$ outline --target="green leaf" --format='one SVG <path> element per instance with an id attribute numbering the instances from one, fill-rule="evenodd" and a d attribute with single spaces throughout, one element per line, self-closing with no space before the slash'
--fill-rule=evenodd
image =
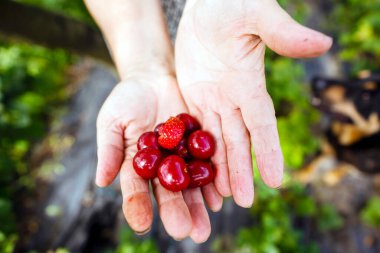
<path id="1" fill-rule="evenodd" d="M 371 227 L 380 228 L 380 211 L 379 213 L 380 207 L 380 197 L 372 197 L 368 202 L 361 212 L 360 215 L 361 220 L 367 225 Z"/>

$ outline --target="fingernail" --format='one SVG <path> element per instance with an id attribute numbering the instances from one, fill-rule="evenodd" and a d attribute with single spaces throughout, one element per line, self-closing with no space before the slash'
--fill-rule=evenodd
<path id="1" fill-rule="evenodd" d="M 221 209 L 222 208 L 212 209 L 210 207 L 210 210 L 214 213 L 216 213 L 220 211 Z"/>
<path id="2" fill-rule="evenodd" d="M 141 236 L 146 234 L 150 232 L 151 231 L 151 227 L 150 227 L 144 231 L 140 232 L 134 231 L 136 235 Z"/>
<path id="3" fill-rule="evenodd" d="M 178 242 L 182 241 L 184 239 L 178 238 L 173 237 L 174 240 Z"/>
<path id="4" fill-rule="evenodd" d="M 333 38 L 327 35 L 325 35 L 325 39 L 327 43 L 328 42 L 331 46 L 333 42 Z"/>
<path id="5" fill-rule="evenodd" d="M 97 176 L 95 179 L 95 184 L 99 187 L 103 188 L 104 187 L 108 185 L 103 181 L 105 180 L 103 180 L 99 177 Z"/>
<path id="6" fill-rule="evenodd" d="M 98 179 L 96 180 L 95 181 L 96 185 L 101 188 L 104 188 L 110 185 L 111 183 L 112 182 L 107 182 L 107 180 L 102 179 Z"/>
<path id="7" fill-rule="evenodd" d="M 317 33 L 322 36 L 319 36 L 320 40 L 323 44 L 328 45 L 328 47 L 331 47 L 333 43 L 333 38 L 325 34 L 318 32 Z"/>
<path id="8" fill-rule="evenodd" d="M 210 207 L 210 210 L 215 213 L 220 211 L 222 209 L 223 205 L 223 202 L 221 205 L 216 208 L 211 209 Z"/>

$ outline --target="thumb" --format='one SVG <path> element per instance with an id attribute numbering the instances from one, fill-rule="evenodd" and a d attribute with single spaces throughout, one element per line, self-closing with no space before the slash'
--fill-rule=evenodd
<path id="1" fill-rule="evenodd" d="M 279 5 L 276 0 L 271 0 L 269 1 L 260 1 L 264 5 L 259 8 L 266 11 L 259 12 L 257 27 L 258 31 L 258 34 L 267 46 L 277 53 L 284 56 L 296 58 L 309 58 L 319 56 L 325 53 L 332 46 L 332 39 L 329 37 L 321 33 L 308 28 L 301 25 L 291 18 Z"/>

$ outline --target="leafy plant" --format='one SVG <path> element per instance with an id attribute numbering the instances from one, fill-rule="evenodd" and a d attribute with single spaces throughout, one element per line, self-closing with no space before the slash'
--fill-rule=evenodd
<path id="1" fill-rule="evenodd" d="M 4 233 L 0 231 L 0 252 L 5 253 L 10 253 L 14 252 L 14 248 L 17 240 L 17 236 L 14 234 L 7 235 Z"/>
<path id="2" fill-rule="evenodd" d="M 15 219 L 12 204 L 14 192 L 19 188 L 33 186 L 33 179 L 28 168 L 27 157 L 33 144 L 45 134 L 49 124 L 49 120 L 56 112 L 55 108 L 63 102 L 66 98 L 64 78 L 65 69 L 72 60 L 70 56 L 62 50 L 49 50 L 41 47 L 22 44 L 0 42 L 0 157 L 0 201 L 0 233 L 2 237 L 0 244 L 4 252 L 11 248 L 17 239 L 15 235 Z"/>
<path id="3" fill-rule="evenodd" d="M 292 181 L 287 184 L 284 190 L 270 189 L 255 175 L 255 184 L 257 193 L 254 206 L 250 210 L 252 215 L 253 225 L 249 227 L 241 229 L 236 237 L 232 241 L 228 238 L 220 238 L 214 242 L 213 249 L 217 252 L 232 252 L 236 253 L 245 252 L 253 253 L 270 252 L 301 252 L 318 252 L 318 245 L 302 232 L 302 223 L 308 221 L 316 220 L 320 219 L 319 208 L 315 202 L 305 191 L 303 186 Z M 297 222 L 300 227 L 296 227 Z"/>
<path id="4" fill-rule="evenodd" d="M 323 204 L 318 211 L 318 216 L 317 223 L 319 231 L 324 232 L 333 230 L 341 228 L 343 224 L 343 220 L 332 205 L 324 204 Z"/>
<path id="5" fill-rule="evenodd" d="M 115 250 L 111 250 L 111 249 L 104 252 L 105 253 L 113 253 L 111 252 L 120 253 L 158 253 L 158 250 L 153 240 L 149 239 L 140 240 L 136 238 L 135 234 L 127 227 L 125 227 L 121 229 L 119 241 L 117 248 Z"/>
<path id="6" fill-rule="evenodd" d="M 33 5 L 52 11 L 65 15 L 67 15 L 85 22 L 90 24 L 95 25 L 93 20 L 86 8 L 83 0 L 17 0 L 20 2 Z"/>
<path id="7" fill-rule="evenodd" d="M 318 141 L 311 131 L 311 126 L 319 121 L 319 115 L 317 111 L 311 107 L 308 92 L 308 87 L 305 83 L 304 78 L 304 71 L 301 65 L 297 64 L 294 60 L 279 57 L 272 54 L 268 54 L 266 64 L 268 91 L 271 95 L 273 99 L 275 108 L 278 114 L 278 126 L 281 144 L 286 164 L 288 168 L 297 169 L 301 167 L 306 156 L 315 152 L 318 147 Z"/>
<path id="8" fill-rule="evenodd" d="M 255 204 L 251 210 L 255 223 L 252 227 L 241 230 L 237 239 L 237 244 L 239 249 L 249 249 L 249 252 L 313 252 L 317 252 L 317 246 L 313 243 L 306 243 L 303 239 L 302 232 L 296 229 L 293 224 L 293 217 L 297 215 L 302 216 L 309 216 L 315 213 L 316 207 L 309 197 L 304 193 L 300 187 L 295 185 L 282 192 L 266 187 L 261 181 L 256 180 L 256 186 L 258 194 Z"/>
<path id="9" fill-rule="evenodd" d="M 361 220 L 367 225 L 371 227 L 380 228 L 380 211 L 379 213 L 380 207 L 380 197 L 372 197 L 368 202 L 361 212 L 360 215 Z"/>
<path id="10" fill-rule="evenodd" d="M 378 70 L 380 66 L 378 59 L 380 55 L 380 2 L 376 0 L 365 0 L 361 1 L 357 0 L 332 0 L 330 4 L 334 7 L 328 16 L 325 25 L 326 29 L 330 31 L 334 34 L 341 49 L 338 53 L 339 58 L 349 64 L 350 68 L 349 68 L 352 72 L 347 74 L 354 74 L 363 69 Z"/>

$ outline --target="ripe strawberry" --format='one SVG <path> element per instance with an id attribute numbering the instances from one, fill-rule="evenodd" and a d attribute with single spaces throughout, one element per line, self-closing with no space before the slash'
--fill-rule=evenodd
<path id="1" fill-rule="evenodd" d="M 159 129 L 159 135 L 158 142 L 161 147 L 168 149 L 172 149 L 177 146 L 180 142 L 184 134 L 186 127 L 185 129 L 185 124 L 179 119 L 175 117 L 170 117 Z"/>

